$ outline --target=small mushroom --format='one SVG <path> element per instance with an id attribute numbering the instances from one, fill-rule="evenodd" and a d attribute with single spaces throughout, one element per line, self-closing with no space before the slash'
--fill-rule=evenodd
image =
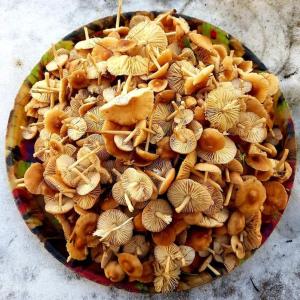
<path id="1" fill-rule="evenodd" d="M 63 111 L 56 108 L 53 108 L 46 112 L 44 116 L 44 125 L 46 130 L 50 133 L 54 133 L 59 134 L 62 126 L 63 126 L 63 121 L 67 118 L 67 114 Z"/>
<path id="2" fill-rule="evenodd" d="M 148 230 L 152 232 L 159 232 L 166 228 L 168 224 L 172 223 L 172 210 L 170 206 L 167 201 L 160 199 L 156 199 L 158 200 L 153 200 L 149 202 L 145 208 L 143 209 L 142 216 L 142 223 L 144 227 Z"/>
<path id="3" fill-rule="evenodd" d="M 181 264 L 183 267 L 188 266 L 194 261 L 195 255 L 195 250 L 191 247 L 183 245 L 179 246 L 179 247 L 183 257 L 182 260 Z"/>
<path id="4" fill-rule="evenodd" d="M 121 253 L 119 254 L 118 255 L 118 261 L 121 267 L 126 274 L 133 277 L 138 277 L 142 276 L 143 270 L 143 266 L 138 257 L 135 255 L 128 253 Z"/>
<path id="5" fill-rule="evenodd" d="M 228 229 L 228 233 L 231 235 L 237 235 L 243 231 L 245 227 L 245 217 L 242 213 L 238 211 L 234 211 L 231 215 L 228 221 L 227 227 Z"/>
<path id="6" fill-rule="evenodd" d="M 213 230 L 204 228 L 198 227 L 200 228 L 196 230 L 196 229 L 189 230 L 186 245 L 187 245 L 191 247 L 196 251 L 202 251 L 207 250 L 212 241 L 212 231 Z"/>
<path id="7" fill-rule="evenodd" d="M 217 269 L 212 266 L 211 266 L 210 262 L 211 264 L 213 257 L 212 255 L 209 255 L 204 261 L 200 267 L 198 271 L 200 272 L 198 273 L 200 273 L 206 270 L 206 268 L 210 269 L 210 271 L 211 271 L 217 276 L 221 276 L 221 274 Z"/>
<path id="8" fill-rule="evenodd" d="M 168 85 L 168 81 L 165 79 L 153 79 L 148 83 L 148 87 L 153 90 L 153 91 L 157 93 L 161 92 L 166 89 L 167 85 Z"/>
<path id="9" fill-rule="evenodd" d="M 252 214 L 253 214 L 259 210 L 263 204 L 266 199 L 266 190 L 262 183 L 255 178 L 252 179 L 252 178 L 245 181 L 244 180 L 244 184 L 240 185 L 236 193 L 235 200 L 235 204 L 238 209 L 246 216 Z"/>
<path id="10" fill-rule="evenodd" d="M 153 241 L 156 245 L 167 246 L 168 246 L 175 242 L 176 236 L 176 232 L 173 226 L 169 225 L 163 230 L 159 232 L 152 233 L 152 237 Z"/>
<path id="11" fill-rule="evenodd" d="M 128 243 L 123 246 L 123 252 L 124 252 L 136 255 L 140 257 L 144 257 L 148 254 L 150 247 L 150 243 L 146 241 L 145 237 L 142 235 L 136 235 L 132 237 L 132 238 Z"/>
<path id="12" fill-rule="evenodd" d="M 266 215 L 271 215 L 278 211 L 283 211 L 286 206 L 288 199 L 288 195 L 285 188 L 280 182 L 274 181 L 269 181 L 264 183 L 264 186 L 266 190 L 266 200 L 264 203 L 263 214 Z"/>
<path id="13" fill-rule="evenodd" d="M 68 212 L 73 209 L 74 204 L 73 200 L 69 198 L 64 196 L 60 193 L 58 195 L 57 193 L 54 197 L 50 197 L 50 199 L 46 201 L 45 206 L 45 211 L 52 214 L 64 214 Z"/>
<path id="14" fill-rule="evenodd" d="M 262 212 L 258 211 L 252 215 L 246 216 L 246 223 L 244 231 L 242 232 L 243 240 L 243 244 L 246 252 L 254 249 L 256 249 L 260 246 L 262 242 L 262 237 L 261 230 L 262 220 L 261 213 Z"/>
<path id="15" fill-rule="evenodd" d="M 215 173 L 221 175 L 222 171 L 221 170 L 219 167 L 213 164 L 205 163 L 199 163 L 194 166 L 194 169 L 198 171 L 205 172 L 204 181 L 205 182 L 206 182 L 208 177 L 209 173 Z"/>
<path id="16" fill-rule="evenodd" d="M 141 276 L 140 277 L 136 277 L 130 276 L 130 279 L 128 280 L 132 281 L 135 280 L 144 283 L 152 283 L 154 279 L 154 273 L 153 262 L 150 260 L 142 263 L 143 267 L 143 272 Z"/>
<path id="17" fill-rule="evenodd" d="M 170 140 L 170 146 L 173 151 L 182 154 L 187 154 L 195 150 L 197 145 L 196 137 L 195 136 L 192 130 L 186 128 L 182 128 L 180 129 L 175 129 L 173 134 L 171 135 Z"/>
<path id="18" fill-rule="evenodd" d="M 118 282 L 122 281 L 125 277 L 126 274 L 125 273 L 120 265 L 117 261 L 111 261 L 105 266 L 104 271 L 104 273 L 107 278 L 113 282 Z"/>
<path id="19" fill-rule="evenodd" d="M 115 209 L 111 209 L 106 211 L 101 214 L 98 220 L 97 229 L 93 235 L 101 237 L 100 241 L 105 241 L 113 245 L 118 246 L 124 245 L 129 242 L 132 237 L 133 226 L 132 221 L 133 218 L 129 218 L 123 213 L 119 210 Z"/>
<path id="20" fill-rule="evenodd" d="M 159 181 L 159 187 L 158 194 L 161 195 L 165 193 L 168 189 L 173 181 L 176 173 L 175 168 L 172 168 L 166 172 L 165 176 L 158 175 L 158 174 L 152 171 L 148 170 L 145 171 L 145 173 L 151 177 L 152 177 L 158 181 Z"/>
<path id="21" fill-rule="evenodd" d="M 86 195 L 83 196 L 79 195 L 75 195 L 72 199 L 79 207 L 86 210 L 92 208 L 96 203 L 101 193 L 101 189 L 99 188 L 95 188 L 94 190 Z"/>
<path id="22" fill-rule="evenodd" d="M 72 118 L 66 125 L 68 129 L 68 135 L 70 139 L 75 141 L 79 139 L 85 134 L 87 129 L 87 125 L 84 119 L 79 117 L 74 117 L 76 118 Z"/>
<path id="23" fill-rule="evenodd" d="M 182 262 L 183 256 L 183 255 L 180 248 L 175 244 L 172 244 L 168 246 L 156 246 L 154 249 L 154 253 L 155 259 L 161 266 L 165 267 L 165 272 L 168 273 L 170 269 L 171 269 L 176 266 L 180 266 Z"/>
<path id="24" fill-rule="evenodd" d="M 267 156 L 262 154 L 257 153 L 255 154 L 249 154 L 247 155 L 245 160 L 248 165 L 254 169 L 260 171 L 265 171 L 263 172 L 269 171 L 272 169 L 272 165 L 271 161 Z"/>
<path id="25" fill-rule="evenodd" d="M 176 212 L 200 212 L 204 210 L 209 208 L 209 206 L 213 203 L 210 195 L 205 186 L 190 179 L 181 179 L 183 180 L 178 180 L 173 183 L 172 184 L 168 191 L 168 198 L 171 203 L 175 208 Z"/>
<path id="26" fill-rule="evenodd" d="M 114 141 L 117 147 L 121 150 L 126 152 L 130 152 L 133 151 L 134 147 L 133 146 L 132 141 L 128 140 L 130 141 L 127 140 L 126 136 L 122 135 L 114 135 Z"/>
<path id="27" fill-rule="evenodd" d="M 234 234 L 231 238 L 231 246 L 233 251 L 237 257 L 239 259 L 243 259 L 245 256 L 245 250 L 242 243 L 240 242 L 239 238 L 235 235 Z"/>

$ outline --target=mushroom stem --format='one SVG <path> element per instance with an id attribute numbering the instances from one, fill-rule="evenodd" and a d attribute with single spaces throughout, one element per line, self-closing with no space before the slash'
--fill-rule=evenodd
<path id="1" fill-rule="evenodd" d="M 224 206 L 228 206 L 232 193 L 233 189 L 233 185 L 234 187 L 233 183 L 230 183 L 226 196 L 224 203 Z"/>
<path id="2" fill-rule="evenodd" d="M 131 74 L 129 75 L 128 76 L 125 83 L 123 87 L 122 93 L 120 94 L 124 95 L 127 94 L 132 78 L 132 75 Z"/>
<path id="3" fill-rule="evenodd" d="M 36 123 L 32 123 L 27 126 L 29 127 L 35 126 L 44 125 L 44 122 L 34 122 Z"/>
<path id="4" fill-rule="evenodd" d="M 121 90 L 121 82 L 120 78 L 117 82 L 117 86 L 116 93 L 117 95 L 120 94 Z"/>
<path id="5" fill-rule="evenodd" d="M 136 254 L 139 256 L 143 254 L 143 253 L 140 247 L 138 245 L 136 248 Z"/>
<path id="6" fill-rule="evenodd" d="M 97 131 L 96 133 L 101 134 L 105 134 L 120 135 L 128 135 L 133 131 L 127 131 L 111 130 L 100 130 L 102 131 Z"/>
<path id="7" fill-rule="evenodd" d="M 59 92 L 59 88 L 52 87 L 48 86 L 50 87 L 44 87 L 36 88 L 32 89 L 32 92 L 43 93 L 48 93 Z"/>
<path id="8" fill-rule="evenodd" d="M 24 178 L 18 178 L 20 179 L 15 179 L 15 183 L 23 183 L 24 182 Z"/>
<path id="9" fill-rule="evenodd" d="M 268 153 L 271 154 L 272 154 L 272 150 L 258 143 L 256 143 L 255 146 L 261 150 L 263 150 L 263 151 Z"/>
<path id="10" fill-rule="evenodd" d="M 87 27 L 84 27 L 84 32 L 86 41 L 87 40 L 89 40 L 89 36 L 88 29 Z"/>
<path id="11" fill-rule="evenodd" d="M 209 178 L 208 177 L 207 181 L 216 188 L 221 191 L 223 191 L 220 185 L 211 179 Z M 202 179 L 204 179 L 204 175 L 199 172 L 199 171 L 192 169 L 191 168 L 191 173 L 197 176 Z"/>
<path id="12" fill-rule="evenodd" d="M 208 263 L 207 268 L 209 268 L 216 276 L 220 276 L 221 275 L 219 271 L 214 268 L 214 267 L 209 264 Z"/>
<path id="13" fill-rule="evenodd" d="M 58 195 L 58 201 L 60 210 L 62 210 L 62 195 L 61 191 Z"/>
<path id="14" fill-rule="evenodd" d="M 122 9 L 122 0 L 118 0 L 118 7 L 116 21 L 116 29 L 118 29 L 120 24 L 120 17 Z"/>
<path id="15" fill-rule="evenodd" d="M 130 212 L 133 212 L 134 210 L 134 208 L 132 204 L 128 195 L 127 194 L 126 192 L 124 195 L 124 196 L 126 204 Z"/>
<path id="16" fill-rule="evenodd" d="M 156 132 L 155 131 L 150 129 L 151 128 L 148 128 L 144 127 L 146 128 L 141 128 L 142 130 L 152 134 L 156 134 Z"/>
<path id="17" fill-rule="evenodd" d="M 280 169 L 286 160 L 288 156 L 289 152 L 289 151 L 290 150 L 285 148 L 283 154 L 281 158 L 275 167 L 276 170 L 280 170 Z"/>
<path id="18" fill-rule="evenodd" d="M 45 72 L 45 80 L 47 87 L 50 87 L 49 73 L 47 72 Z M 56 58 L 56 49 L 55 51 L 54 49 L 53 53 Z M 52 49 L 53 49 L 54 44 L 53 46 L 52 44 Z M 55 49 L 55 46 L 54 48 Z"/>
<path id="19" fill-rule="evenodd" d="M 170 114 L 170 115 L 165 118 L 165 121 L 169 121 L 175 117 L 176 115 L 180 110 L 180 109 L 176 103 L 174 102 L 176 101 L 172 101 L 172 104 L 175 111 Z"/>
<path id="20" fill-rule="evenodd" d="M 215 251 L 212 249 L 208 247 L 207 250 L 209 252 L 214 255 L 215 255 Z"/>
<path id="21" fill-rule="evenodd" d="M 165 178 L 152 171 L 148 170 L 145 170 L 145 173 L 150 176 L 153 177 L 158 180 L 162 182 L 166 179 Z"/>
<path id="22" fill-rule="evenodd" d="M 118 226 L 115 227 L 107 231 L 104 231 L 100 229 L 96 230 L 93 234 L 94 236 L 97 235 L 95 236 L 101 235 L 99 236 L 103 235 L 101 239 L 100 240 L 101 242 L 107 238 L 111 232 L 115 231 L 121 228 L 128 223 L 134 218 L 132 217 L 128 219 L 124 222 Z"/>
<path id="23" fill-rule="evenodd" d="M 70 170 L 71 170 L 79 164 L 79 163 L 88 158 L 92 155 L 98 152 L 98 151 L 102 148 L 98 147 L 96 148 L 90 152 L 84 155 L 76 161 L 71 165 L 67 168 Z"/>
<path id="24" fill-rule="evenodd" d="M 33 153 L 33 157 L 36 157 L 40 154 L 46 151 L 47 149 L 48 148 L 43 148 Z"/>
<path id="25" fill-rule="evenodd" d="M 113 168 L 112 171 L 117 177 L 121 177 L 122 174 L 117 170 L 118 169 Z"/>
<path id="26" fill-rule="evenodd" d="M 240 233 L 240 238 L 239 238 L 241 243 L 243 243 L 244 237 L 243 232 Z"/>
<path id="27" fill-rule="evenodd" d="M 147 136 L 145 148 L 145 151 L 148 152 L 149 148 L 150 141 L 150 137 L 151 137 L 149 132 L 148 131 Z M 152 112 L 150 117 L 148 126 L 150 130 L 152 128 L 153 116 L 153 111 L 156 109 L 154 108 Z"/>
<path id="28" fill-rule="evenodd" d="M 153 51 L 149 45 L 148 49 L 148 53 L 150 57 L 150 58 L 157 68 L 159 70 L 161 67 L 152 51 Z"/>
<path id="29" fill-rule="evenodd" d="M 169 274 L 170 268 L 171 258 L 172 257 L 168 256 L 166 261 L 165 272 L 167 274 Z"/>
<path id="30" fill-rule="evenodd" d="M 167 224 L 170 224 L 172 221 L 172 217 L 170 215 L 162 214 L 162 213 L 158 211 L 159 212 L 155 212 L 155 215 L 162 220 Z"/>
<path id="31" fill-rule="evenodd" d="M 176 35 L 176 31 L 172 31 L 174 32 L 167 32 L 165 33 L 167 37 L 168 36 Z"/>
<path id="32" fill-rule="evenodd" d="M 226 182 L 230 182 L 230 176 L 228 168 L 226 168 L 225 171 Z"/>
<path id="33" fill-rule="evenodd" d="M 139 130 L 139 128 L 135 128 L 123 141 L 124 144 L 127 144 L 136 134 Z"/>
<path id="34" fill-rule="evenodd" d="M 275 138 L 275 134 L 272 128 L 269 128 L 269 131 L 272 137 Z"/>
<path id="35" fill-rule="evenodd" d="M 182 203 L 176 208 L 175 209 L 176 212 L 179 213 L 181 212 L 188 203 L 189 202 L 191 197 L 189 196 L 191 195 L 187 195 L 184 199 Z"/>
<path id="36" fill-rule="evenodd" d="M 207 182 L 208 177 L 208 173 L 210 172 L 206 171 L 205 170 L 204 178 L 204 182 Z"/>
<path id="37" fill-rule="evenodd" d="M 181 265 L 184 267 L 186 265 L 186 261 L 184 257 L 181 259 Z"/>

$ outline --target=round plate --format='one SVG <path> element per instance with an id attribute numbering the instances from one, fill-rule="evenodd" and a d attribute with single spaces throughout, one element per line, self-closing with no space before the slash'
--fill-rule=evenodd
<path id="1" fill-rule="evenodd" d="M 17 188 L 15 182 L 15 178 L 22 178 L 27 168 L 34 162 L 33 153 L 34 140 L 22 140 L 21 131 L 20 126 L 26 124 L 26 117 L 24 111 L 24 105 L 26 105 L 30 98 L 29 92 L 32 85 L 37 81 L 42 80 L 43 72 L 47 63 L 53 59 L 52 51 L 48 50 L 24 81 L 16 97 L 14 107 L 10 114 L 7 130 L 6 143 L 6 158 L 8 175 L 14 199 L 17 206 L 24 220 L 29 228 L 40 240 L 48 251 L 58 260 L 77 273 L 91 280 L 104 285 L 111 285 L 134 292 L 152 292 L 146 284 L 134 282 L 128 283 L 113 283 L 105 277 L 99 266 L 94 263 L 89 259 L 83 262 L 78 261 L 66 262 L 68 255 L 65 246 L 65 239 L 59 224 L 52 216 L 44 211 L 44 206 L 43 197 L 30 194 L 25 189 Z M 288 161 L 293 169 L 293 174 L 289 180 L 283 183 L 290 194 L 294 179 L 296 160 L 296 146 L 294 126 L 289 110 L 288 105 L 281 93 L 278 93 L 275 100 L 275 124 L 281 128 L 284 138 L 281 142 L 280 149 L 288 148 L 289 152 Z M 189 22 L 191 29 L 196 29 L 201 33 L 209 37 L 216 43 L 221 43 L 225 45 L 229 48 L 244 53 L 243 58 L 254 61 L 254 67 L 256 71 L 265 71 L 266 67 L 248 48 L 243 45 L 236 39 L 222 30 L 206 22 L 193 18 L 182 15 L 179 15 Z M 91 36 L 101 36 L 103 29 L 114 27 L 115 25 L 116 16 L 110 16 L 87 24 Z M 76 42 L 84 39 L 84 31 L 82 27 L 68 35 L 55 45 L 60 48 L 71 49 Z M 274 229 L 282 215 L 275 214 L 272 218 L 264 219 L 262 225 L 263 242 L 267 239 Z M 121 20 L 121 24 L 127 23 L 136 12 L 129 12 L 122 15 Z M 155 16 L 161 12 L 151 12 L 150 15 Z"/>

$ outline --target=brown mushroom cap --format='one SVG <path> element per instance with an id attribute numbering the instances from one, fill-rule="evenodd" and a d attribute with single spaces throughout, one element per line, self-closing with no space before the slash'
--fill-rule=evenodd
<path id="1" fill-rule="evenodd" d="M 138 277 L 142 276 L 143 270 L 143 266 L 138 257 L 129 253 L 122 253 L 118 254 L 118 261 L 121 267 L 126 274 L 133 277 Z"/>
<path id="2" fill-rule="evenodd" d="M 245 160 L 248 165 L 254 169 L 260 171 L 265 171 L 263 172 L 270 171 L 272 168 L 272 163 L 270 159 L 266 156 L 261 154 L 249 154 L 251 155 L 247 155 Z"/>
<path id="3" fill-rule="evenodd" d="M 197 155 L 196 151 L 193 151 L 188 154 L 187 154 L 185 158 L 181 164 L 177 174 L 176 180 L 184 179 L 188 179 L 190 176 L 191 169 L 193 168 L 197 160 Z"/>
<path id="4" fill-rule="evenodd" d="M 197 145 L 196 139 L 194 134 L 192 130 L 185 128 L 184 128 L 176 130 L 171 136 L 170 139 L 170 146 L 173 151 L 182 154 L 187 154 L 195 150 Z"/>
<path id="5" fill-rule="evenodd" d="M 196 231 L 196 229 L 189 230 L 186 245 L 190 246 L 191 247 L 195 250 L 198 251 L 202 251 L 207 250 L 212 241 L 212 235 L 211 237 L 212 231 L 212 230 L 199 227 Z"/>
<path id="6" fill-rule="evenodd" d="M 158 93 L 166 89 L 167 85 L 168 85 L 168 81 L 165 79 L 153 79 L 148 83 L 148 87 L 154 91 L 154 92 Z"/>
<path id="7" fill-rule="evenodd" d="M 263 214 L 267 215 L 271 215 L 272 214 L 278 210 L 280 211 L 283 210 L 286 206 L 288 199 L 288 195 L 285 188 L 280 182 L 274 181 L 269 181 L 264 183 L 264 188 L 265 186 L 267 198 L 264 204 L 264 207 Z"/>
<path id="8" fill-rule="evenodd" d="M 225 144 L 223 148 L 214 152 L 208 151 L 206 151 L 200 148 L 197 152 L 197 155 L 205 161 L 208 162 L 216 164 L 224 164 L 228 163 L 232 160 L 233 160 L 236 154 L 237 150 L 235 143 L 229 138 L 224 136 L 225 140 Z M 201 141 L 203 134 L 202 135 L 199 141 Z M 202 142 L 201 145 L 203 145 Z"/>
<path id="9" fill-rule="evenodd" d="M 167 201 L 160 199 L 156 199 L 158 200 L 153 200 L 149 202 L 145 208 L 143 209 L 142 216 L 142 222 L 144 227 L 148 230 L 152 232 L 159 232 L 166 228 L 168 224 L 170 224 L 172 220 L 172 209 L 170 205 L 169 205 Z"/>
<path id="10" fill-rule="evenodd" d="M 143 283 L 152 283 L 154 279 L 154 274 L 153 261 L 149 260 L 142 263 L 143 267 L 143 272 L 141 276 L 139 277 L 133 277 L 131 276 L 129 280 L 132 281 L 132 280 L 136 280 Z"/>
<path id="11" fill-rule="evenodd" d="M 126 274 L 125 273 L 118 262 L 116 261 L 110 261 L 106 266 L 104 269 L 104 272 L 105 276 L 113 282 L 118 282 L 122 281 L 125 277 Z"/>
<path id="12" fill-rule="evenodd" d="M 63 120 L 67 118 L 67 114 L 63 111 L 56 108 L 52 109 L 51 109 L 45 113 L 44 118 L 44 125 L 46 130 L 50 133 L 55 133 L 59 134 L 60 132 L 60 130 L 63 124 Z"/>
<path id="13" fill-rule="evenodd" d="M 228 232 L 231 235 L 237 235 L 244 230 L 245 226 L 245 217 L 242 213 L 238 211 L 234 211 L 231 215 L 227 224 Z"/>
<path id="14" fill-rule="evenodd" d="M 118 246 L 126 244 L 132 237 L 133 226 L 132 222 L 124 213 L 119 210 L 115 209 L 111 209 L 106 211 L 101 214 L 98 220 L 97 229 L 94 233 L 94 235 L 101 237 L 102 240 L 104 240 L 113 245 Z"/>
<path id="15" fill-rule="evenodd" d="M 264 186 L 263 186 L 261 182 L 254 178 L 249 178 L 251 179 L 246 180 L 243 185 L 240 185 L 236 193 L 235 204 L 242 213 L 247 216 L 247 215 L 255 213 L 260 209 L 266 199 L 266 190 Z"/>
<path id="16" fill-rule="evenodd" d="M 176 236 L 176 232 L 173 226 L 169 225 L 163 230 L 159 232 L 152 233 L 152 237 L 153 241 L 156 245 L 167 246 L 175 242 Z"/>
<path id="17" fill-rule="evenodd" d="M 209 193 L 206 187 L 190 179 L 181 179 L 183 180 L 178 180 L 172 183 L 172 184 L 168 191 L 168 198 L 171 203 L 175 208 L 176 212 L 200 212 L 209 208 L 209 207 L 213 202 Z"/>
<path id="18" fill-rule="evenodd" d="M 118 124 L 125 125 L 132 125 L 138 122 L 138 121 L 146 119 L 149 116 L 153 109 L 153 105 L 154 97 L 153 92 L 148 88 L 143 88 L 139 89 L 136 89 L 124 95 L 117 96 L 112 100 L 105 104 L 100 109 L 104 116 L 106 120 L 112 121 Z"/>
<path id="19" fill-rule="evenodd" d="M 234 253 L 236 254 L 237 258 L 242 259 L 245 257 L 245 250 L 242 243 L 240 242 L 239 238 L 235 235 L 231 237 L 231 246 Z"/>
<path id="20" fill-rule="evenodd" d="M 254 214 L 252 214 L 248 216 L 246 216 L 246 223 L 243 236 L 243 243 L 246 251 L 247 250 L 252 250 L 258 248 L 261 244 L 262 240 L 261 227 L 262 222 L 261 213 L 262 212 L 258 211 Z"/>
<path id="21" fill-rule="evenodd" d="M 211 128 L 207 128 L 203 130 L 203 131 L 199 141 L 198 142 L 199 147 L 204 151 L 213 152 L 223 149 L 225 145 L 225 136 L 218 131 L 218 130 Z"/>

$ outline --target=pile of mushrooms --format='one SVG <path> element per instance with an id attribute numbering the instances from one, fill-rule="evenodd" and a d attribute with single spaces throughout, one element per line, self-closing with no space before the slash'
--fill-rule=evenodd
<path id="1" fill-rule="evenodd" d="M 53 59 L 46 65 L 43 80 L 35 83 L 30 90 L 31 99 L 24 108 L 28 123 L 21 128 L 23 139 L 34 139 L 34 163 L 28 168 L 23 178 L 15 179 L 18 188 L 26 188 L 30 193 L 44 196 L 45 210 L 56 218 L 63 228 L 69 260 L 85 260 L 89 255 L 111 282 L 136 281 L 149 285 L 156 292 L 167 292 L 182 288 L 186 289 L 209 278 L 229 272 L 262 243 L 261 228 L 262 218 L 267 218 L 285 209 L 288 197 L 283 183 L 293 174 L 288 159 L 288 149 L 283 149 L 280 142 L 283 134 L 273 121 L 273 102 L 278 90 L 278 80 L 273 74 L 253 72 L 253 62 L 244 60 L 238 51 L 229 50 L 226 45 L 213 43 L 210 39 L 190 27 L 186 20 L 169 11 L 154 18 L 150 14 L 138 13 L 127 23 L 120 27 L 121 1 L 115 27 L 104 30 L 102 35 L 95 37 L 85 27 L 85 39 L 77 43 L 71 51 L 53 48 Z"/>

